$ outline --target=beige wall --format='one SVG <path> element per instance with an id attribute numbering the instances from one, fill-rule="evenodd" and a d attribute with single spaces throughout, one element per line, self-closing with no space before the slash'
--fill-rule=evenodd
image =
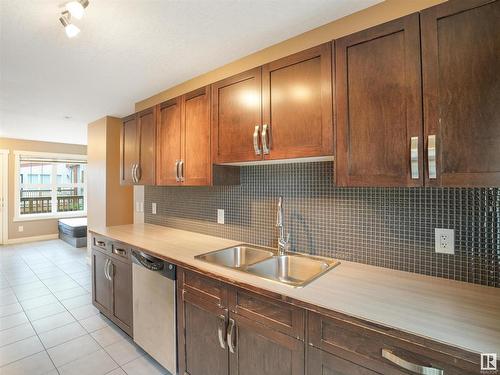
<path id="1" fill-rule="evenodd" d="M 58 234 L 57 219 L 50 219 L 27 221 L 13 222 L 14 213 L 14 197 L 15 167 L 14 150 L 23 151 L 48 152 L 87 155 L 87 147 L 83 145 L 79 145 L 58 143 L 33 141 L 4 138 L 0 138 L 0 149 L 8 149 L 10 152 L 9 157 L 8 180 L 8 239 L 16 239 L 35 236 L 40 236 L 54 234 Z M 18 229 L 19 224 L 24 227 L 24 231 L 19 233 Z"/>
<path id="2" fill-rule="evenodd" d="M 88 229 L 99 228 L 114 225 L 129 224 L 133 222 L 133 186 L 120 186 L 120 131 L 122 123 L 120 119 L 107 116 L 88 125 Z"/>
<path id="3" fill-rule="evenodd" d="M 385 22 L 430 7 L 446 0 L 387 0 L 379 4 L 319 27 L 235 61 L 209 72 L 170 88 L 135 104 L 135 110 L 139 111 L 154 105 L 201 87 L 215 82 L 238 73 L 264 64 L 280 58 L 300 51 Z"/>

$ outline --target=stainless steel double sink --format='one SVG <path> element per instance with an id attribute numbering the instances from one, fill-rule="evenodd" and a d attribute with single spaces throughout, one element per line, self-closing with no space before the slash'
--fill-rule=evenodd
<path id="1" fill-rule="evenodd" d="M 281 256 L 271 249 L 259 247 L 251 245 L 242 244 L 237 246 L 214 251 L 196 256 L 195 258 L 209 263 L 225 267 L 242 271 L 262 278 L 275 281 L 295 287 L 302 287 L 314 280 L 339 264 L 340 262 L 332 259 L 306 255 L 298 253 L 287 253 Z"/>

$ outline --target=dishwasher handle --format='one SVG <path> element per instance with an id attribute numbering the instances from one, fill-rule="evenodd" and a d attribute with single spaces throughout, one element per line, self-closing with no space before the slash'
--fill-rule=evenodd
<path id="1" fill-rule="evenodd" d="M 172 280 L 176 280 L 176 266 L 173 264 L 149 255 L 141 251 L 132 250 L 132 255 L 134 263 L 137 263 L 147 269 L 154 272 L 159 272 L 164 276 Z"/>

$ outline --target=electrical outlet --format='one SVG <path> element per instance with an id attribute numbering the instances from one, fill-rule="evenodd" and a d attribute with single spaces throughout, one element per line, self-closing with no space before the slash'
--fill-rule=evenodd
<path id="1" fill-rule="evenodd" d="M 438 253 L 450 254 L 454 254 L 454 229 L 435 228 L 435 252 Z"/>
<path id="2" fill-rule="evenodd" d="M 157 214 L 157 205 L 156 203 L 152 203 L 152 214 L 155 215 Z"/>
<path id="3" fill-rule="evenodd" d="M 18 232 L 23 232 L 24 231 L 24 227 L 21 225 L 19 225 L 18 228 Z"/>
<path id="4" fill-rule="evenodd" d="M 217 223 L 220 224 L 224 224 L 225 222 L 225 213 L 224 209 L 218 209 L 217 212 Z"/>

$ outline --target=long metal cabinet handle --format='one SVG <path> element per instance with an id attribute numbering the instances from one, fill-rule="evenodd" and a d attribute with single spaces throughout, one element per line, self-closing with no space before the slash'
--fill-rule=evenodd
<path id="1" fill-rule="evenodd" d="M 260 126 L 258 125 L 256 125 L 254 130 L 253 137 L 253 142 L 254 150 L 256 155 L 261 155 L 261 150 L 259 147 L 259 134 Z"/>
<path id="2" fill-rule="evenodd" d="M 227 336 L 227 342 L 230 352 L 234 354 L 235 352 L 234 336 L 235 322 L 233 319 L 229 319 L 229 322 Z"/>
<path id="3" fill-rule="evenodd" d="M 136 183 L 135 170 L 136 166 L 135 162 L 133 165 L 132 163 L 131 173 L 133 182 Z"/>
<path id="4" fill-rule="evenodd" d="M 416 137 L 411 137 L 410 154 L 411 179 L 419 179 L 419 157 L 418 150 L 419 142 L 419 138 L 418 136 Z"/>
<path id="5" fill-rule="evenodd" d="M 225 333 L 226 327 L 226 319 L 224 315 L 220 315 L 217 317 L 218 323 L 218 337 L 220 346 L 222 349 L 226 349 L 226 346 L 224 338 L 226 335 L 226 331 Z"/>
<path id="6" fill-rule="evenodd" d="M 109 268 L 108 270 L 109 280 L 112 281 L 114 274 L 114 266 L 112 262 L 110 260 L 108 263 L 108 268 Z"/>
<path id="7" fill-rule="evenodd" d="M 137 164 L 136 167 L 136 182 L 139 183 L 142 176 L 142 172 L 140 164 Z"/>
<path id="8" fill-rule="evenodd" d="M 110 281 L 110 276 L 108 274 L 108 265 L 109 259 L 106 259 L 104 266 L 104 274 L 107 280 Z"/>
<path id="9" fill-rule="evenodd" d="M 179 166 L 180 160 L 176 160 L 175 167 L 176 182 L 180 182 L 179 170 Z"/>
<path id="10" fill-rule="evenodd" d="M 422 375 L 444 375 L 444 371 L 438 368 L 430 367 L 419 365 L 409 362 L 401 358 L 396 355 L 390 350 L 384 348 L 382 351 L 382 357 L 393 363 L 398 366 L 406 370 Z"/>
<path id="11" fill-rule="evenodd" d="M 429 135 L 428 138 L 428 143 L 427 147 L 428 155 L 428 167 L 429 179 L 436 179 L 437 177 L 437 165 L 436 167 L 437 161 L 436 140 L 436 136 L 434 135 Z"/>
<path id="12" fill-rule="evenodd" d="M 183 182 L 184 180 L 184 160 L 181 159 L 179 163 L 180 175 L 180 181 Z"/>
<path id="13" fill-rule="evenodd" d="M 262 142 L 262 146 L 263 152 L 264 154 L 268 154 L 270 153 L 271 139 L 270 135 L 268 131 L 269 127 L 267 124 L 264 124 L 262 128 L 261 136 Z"/>

